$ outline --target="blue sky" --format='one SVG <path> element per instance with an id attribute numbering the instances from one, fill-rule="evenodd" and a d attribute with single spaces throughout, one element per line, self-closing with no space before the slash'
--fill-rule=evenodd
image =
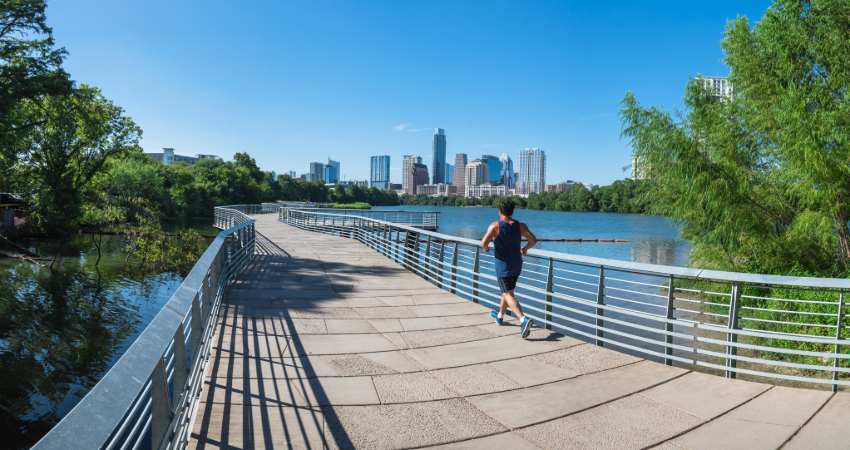
<path id="1" fill-rule="evenodd" d="M 769 1 L 659 1 L 627 2 L 531 1 L 525 2 L 431 1 L 427 2 L 367 1 L 129 1 L 53 0 L 47 10 L 57 43 L 70 51 L 65 65 L 76 81 L 98 86 L 145 130 L 142 145 L 148 152 L 172 146 L 181 154 L 212 153 L 230 159 L 235 151 L 248 151 L 266 170 L 306 172 L 310 160 L 340 159 L 343 179 L 368 179 L 369 155 L 391 154 L 393 182 L 400 182 L 401 154 L 420 154 L 430 166 L 431 133 L 434 126 L 446 129 L 448 162 L 460 151 L 473 157 L 506 152 L 514 158 L 522 147 L 541 146 L 548 154 L 548 183 L 571 179 L 604 185 L 627 175 L 621 168 L 629 163 L 630 148 L 620 137 L 619 104 L 628 89 L 644 104 L 680 110 L 684 84 L 694 74 L 727 75 L 719 45 L 727 20 L 745 14 L 754 23 L 769 5 Z"/>

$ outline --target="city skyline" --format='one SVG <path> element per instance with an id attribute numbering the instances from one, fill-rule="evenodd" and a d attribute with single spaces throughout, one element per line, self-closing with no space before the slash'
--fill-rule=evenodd
<path id="1" fill-rule="evenodd" d="M 370 168 L 363 161 L 373 154 L 388 154 L 394 162 L 390 178 L 401 180 L 401 157 L 416 152 L 430 162 L 433 127 L 445 128 L 449 134 L 446 163 L 457 153 L 515 156 L 520 148 L 538 146 L 548 150 L 549 173 L 605 185 L 630 174 L 621 168 L 630 163 L 631 149 L 620 137 L 619 108 L 626 91 L 632 90 L 646 104 L 670 110 L 681 109 L 685 82 L 698 75 L 727 76 L 719 43 L 727 20 L 738 16 L 761 17 L 768 1 L 717 1 L 711 5 L 613 2 L 597 3 L 538 2 L 521 9 L 510 3 L 447 2 L 436 5 L 447 19 L 435 23 L 414 4 L 327 2 L 303 7 L 283 2 L 264 5 L 260 10 L 222 2 L 150 0 L 143 9 L 119 2 L 50 2 L 46 12 L 57 42 L 69 51 L 65 66 L 77 82 L 95 84 L 143 128 L 142 147 L 149 153 L 170 146 L 185 154 L 213 154 L 229 160 L 236 151 L 246 151 L 267 171 L 303 173 L 310 154 L 331 155 L 342 164 L 341 179 L 368 179 Z M 232 23 L 240 33 L 221 33 L 218 23 Z M 150 33 L 150 23 L 160 24 L 158 33 Z"/>

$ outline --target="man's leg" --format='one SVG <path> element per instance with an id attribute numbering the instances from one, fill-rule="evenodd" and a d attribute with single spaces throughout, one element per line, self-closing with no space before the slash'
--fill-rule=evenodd
<path id="1" fill-rule="evenodd" d="M 514 291 L 510 290 L 502 295 L 502 299 L 500 311 L 504 315 L 505 307 L 509 307 L 511 311 L 513 311 L 517 318 L 520 322 L 524 316 L 522 309 L 520 305 L 516 299 L 514 295 Z"/>
<path id="2" fill-rule="evenodd" d="M 506 297 L 506 293 L 502 293 L 500 297 L 500 303 L 498 315 L 500 317 L 504 317 L 508 304 L 507 306 Z"/>

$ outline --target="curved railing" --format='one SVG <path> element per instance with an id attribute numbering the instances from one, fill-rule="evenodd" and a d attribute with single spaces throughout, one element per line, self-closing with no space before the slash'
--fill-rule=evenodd
<path id="1" fill-rule="evenodd" d="M 120 358 L 74 408 L 33 447 L 38 450 L 157 448 L 184 448 L 187 444 L 209 354 L 212 334 L 223 290 L 246 265 L 254 252 L 255 232 L 254 220 L 247 215 L 250 204 L 215 208 L 215 225 L 222 230 L 208 247 L 170 299 Z"/>
<path id="2" fill-rule="evenodd" d="M 850 280 L 733 273 L 596 258 L 532 249 L 527 256 L 516 293 L 525 310 L 539 325 L 603 345 L 662 361 L 734 377 L 779 380 L 796 384 L 831 386 L 833 390 L 850 385 L 850 350 L 845 294 L 850 288 Z M 279 220 L 303 229 L 353 238 L 395 261 L 438 286 L 474 302 L 497 306 L 500 296 L 494 274 L 492 254 L 483 252 L 478 241 L 431 232 L 392 222 L 359 216 L 293 208 L 280 208 Z"/>
<path id="3" fill-rule="evenodd" d="M 279 216 L 285 213 L 286 209 L 297 209 L 304 212 L 316 212 L 355 217 L 361 217 L 395 223 L 433 231 L 437 230 L 439 223 L 439 212 L 435 211 L 393 210 L 349 209 L 336 209 L 294 206 L 290 205 L 281 205 Z"/>

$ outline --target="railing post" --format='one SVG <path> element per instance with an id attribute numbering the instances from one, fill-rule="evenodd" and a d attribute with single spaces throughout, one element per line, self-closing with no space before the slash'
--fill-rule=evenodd
<path id="1" fill-rule="evenodd" d="M 193 362 L 197 356 L 200 349 L 200 345 L 204 330 L 203 325 L 201 309 L 198 295 L 195 295 L 192 301 L 191 310 L 191 317 L 190 322 L 191 326 L 190 335 L 190 343 L 192 355 Z"/>
<path id="2" fill-rule="evenodd" d="M 841 340 L 842 336 L 843 319 L 845 303 L 844 298 L 844 291 L 839 291 L 839 302 L 837 306 L 837 314 L 835 340 Z M 838 389 L 838 369 L 840 366 L 840 360 L 838 357 L 840 349 L 839 344 L 835 343 L 834 350 L 835 356 L 833 365 L 834 369 L 832 375 L 833 384 L 832 385 L 832 391 L 837 393 Z"/>
<path id="3" fill-rule="evenodd" d="M 552 329 L 552 311 L 553 293 L 554 287 L 553 278 L 554 260 L 550 256 L 548 259 L 547 272 L 546 291 L 545 308 L 546 312 L 545 317 L 546 322 L 545 327 L 548 331 Z"/>
<path id="4" fill-rule="evenodd" d="M 429 234 L 426 241 L 425 255 L 424 262 L 425 262 L 424 271 L 427 274 L 432 278 L 434 278 L 434 272 L 432 262 L 430 257 L 431 251 L 432 238 Z M 432 279 L 430 280 L 426 280 L 432 283 L 436 282 Z"/>
<path id="5" fill-rule="evenodd" d="M 187 358 L 185 348 L 185 337 L 182 324 L 178 326 L 174 336 L 173 352 L 174 358 L 174 363 L 172 383 L 173 401 L 172 409 L 175 409 L 186 392 L 185 387 L 188 375 L 187 366 Z"/>
<path id="6" fill-rule="evenodd" d="M 161 357 L 151 375 L 151 438 L 152 448 L 159 449 L 168 430 L 171 419 L 171 409 L 168 394 L 167 376 L 165 366 L 165 362 Z"/>
<path id="7" fill-rule="evenodd" d="M 665 330 L 668 334 L 665 334 L 665 354 L 666 356 L 664 361 L 666 365 L 672 365 L 673 361 L 671 357 L 673 354 L 673 350 L 672 346 L 673 342 L 673 336 L 669 333 L 673 332 L 674 328 L 672 322 L 667 322 L 665 325 Z M 668 321 L 675 318 L 674 291 L 674 279 L 671 274 L 668 281 L 668 291 L 666 309 L 666 317 Z"/>
<path id="8" fill-rule="evenodd" d="M 604 342 L 600 338 L 604 337 L 603 327 L 604 329 L 604 308 L 596 307 L 596 334 L 597 338 L 595 342 L 597 346 L 604 346 Z M 599 271 L 599 278 L 596 303 L 599 305 L 604 305 L 604 276 L 604 266 L 600 266 Z"/>
<path id="9" fill-rule="evenodd" d="M 479 265 L 480 255 L 480 250 L 476 245 L 474 253 L 473 269 L 472 295 L 472 300 L 474 303 L 478 303 L 478 287 L 479 271 L 480 263 Z"/>
<path id="10" fill-rule="evenodd" d="M 451 264 L 451 290 L 452 294 L 456 294 L 457 280 L 457 275 L 458 253 L 459 246 L 458 242 L 454 242 Z"/>
<path id="11" fill-rule="evenodd" d="M 739 284 L 736 282 L 732 284 L 730 296 L 729 310 L 727 324 L 729 330 L 734 330 L 738 329 L 738 322 L 740 306 L 740 297 Z M 726 367 L 725 376 L 728 378 L 736 378 L 736 371 L 735 373 L 736 364 L 737 346 L 733 345 L 737 343 L 737 333 L 727 333 L 727 341 L 729 344 L 726 348 Z"/>
<path id="12" fill-rule="evenodd" d="M 438 273 L 437 277 L 439 281 L 439 285 L 441 289 L 445 289 L 444 263 L 444 252 L 446 240 L 440 240 L 440 246 L 438 252 Z"/>

